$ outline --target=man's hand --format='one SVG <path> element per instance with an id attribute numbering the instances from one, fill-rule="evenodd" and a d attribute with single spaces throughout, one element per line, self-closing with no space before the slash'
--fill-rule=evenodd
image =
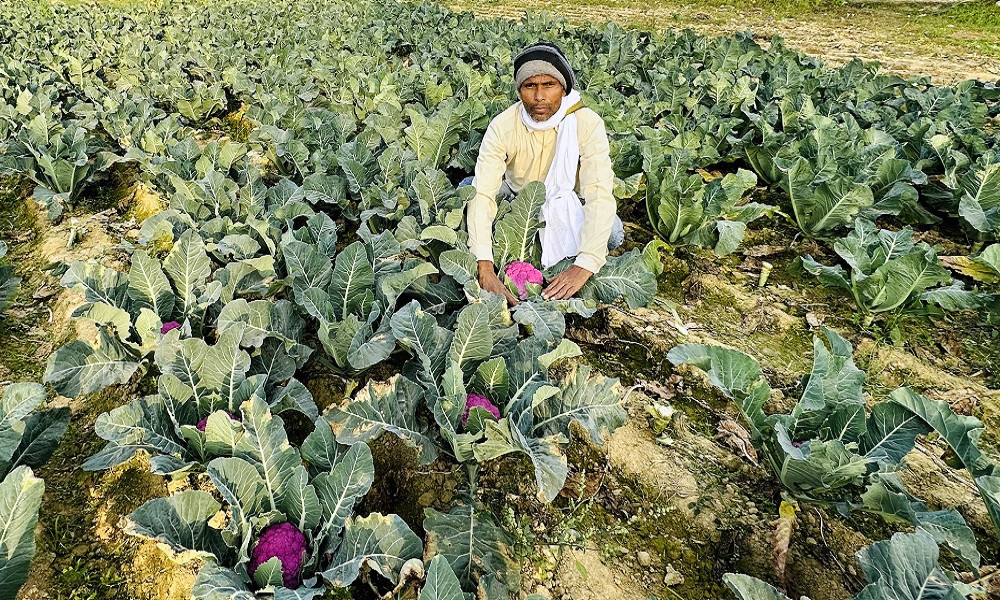
<path id="1" fill-rule="evenodd" d="M 542 293 L 543 298 L 547 300 L 557 300 L 568 299 L 578 292 L 583 285 L 589 280 L 593 273 L 577 265 L 573 265 L 563 271 L 550 280 L 549 284 Z"/>
<path id="2" fill-rule="evenodd" d="M 485 290 L 492 293 L 505 296 L 509 305 L 513 306 L 518 304 L 518 300 L 499 279 L 495 270 L 494 263 L 491 261 L 480 260 L 478 263 L 478 280 L 481 287 Z"/>

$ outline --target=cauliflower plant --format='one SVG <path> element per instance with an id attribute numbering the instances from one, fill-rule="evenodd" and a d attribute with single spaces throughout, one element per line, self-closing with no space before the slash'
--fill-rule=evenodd
<path id="1" fill-rule="evenodd" d="M 251 558 L 248 568 L 249 575 L 253 577 L 258 568 L 270 559 L 277 557 L 281 562 L 283 581 L 285 588 L 296 589 L 301 585 L 301 569 L 308 555 L 308 550 L 305 535 L 291 523 L 284 522 L 271 525 L 261 531 L 251 553 Z"/>
<path id="2" fill-rule="evenodd" d="M 208 417 L 207 416 L 198 422 L 196 426 L 198 430 L 204 432 L 207 426 Z M 239 420 L 239 416 L 234 412 L 226 411 L 226 412 L 232 420 Z"/>
<path id="3" fill-rule="evenodd" d="M 467 397 L 466 406 L 462 418 L 463 425 L 467 424 L 468 418 L 470 413 L 473 408 L 481 408 L 493 415 L 496 419 L 500 419 L 500 410 L 489 399 L 482 395 L 469 393 Z"/>
<path id="4" fill-rule="evenodd" d="M 523 301 L 532 295 L 537 295 L 541 293 L 541 286 L 544 282 L 542 272 L 528 262 L 520 261 L 512 261 L 505 266 L 503 270 L 505 277 L 505 282 L 510 291 L 516 295 Z"/>
<path id="5" fill-rule="evenodd" d="M 175 321 L 171 321 L 163 324 L 161 328 L 161 334 L 165 334 L 174 329 L 177 329 L 181 327 L 180 323 Z"/>

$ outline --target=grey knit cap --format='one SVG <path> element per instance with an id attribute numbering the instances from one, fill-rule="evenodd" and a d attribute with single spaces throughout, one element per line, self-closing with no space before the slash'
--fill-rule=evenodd
<path id="1" fill-rule="evenodd" d="M 575 84 L 575 74 L 567 59 L 556 45 L 546 42 L 540 42 L 523 50 L 514 60 L 514 72 L 516 85 L 519 89 L 525 80 L 533 76 L 542 74 L 551 75 L 561 83 L 566 93 L 571 92 Z"/>
<path id="2" fill-rule="evenodd" d="M 564 89 L 567 88 L 567 83 L 562 73 L 551 63 L 543 60 L 532 60 L 525 63 L 516 71 L 515 82 L 518 90 L 526 80 L 537 75 L 549 75 L 557 79 Z"/>

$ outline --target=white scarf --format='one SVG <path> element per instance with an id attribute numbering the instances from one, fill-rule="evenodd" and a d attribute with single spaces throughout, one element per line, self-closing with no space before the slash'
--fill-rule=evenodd
<path id="1" fill-rule="evenodd" d="M 582 202 L 575 192 L 576 177 L 580 159 L 577 129 L 577 118 L 575 114 L 566 115 L 566 111 L 581 101 L 579 91 L 574 90 L 563 98 L 559 110 L 544 122 L 533 121 L 522 103 L 521 110 L 521 120 L 529 130 L 538 131 L 559 127 L 557 132 L 555 153 L 545 181 L 546 198 L 541 210 L 540 220 L 546 224 L 539 232 L 542 249 L 542 267 L 547 268 L 567 257 L 577 255 L 580 245 L 580 237 L 584 220 L 584 214 Z"/>

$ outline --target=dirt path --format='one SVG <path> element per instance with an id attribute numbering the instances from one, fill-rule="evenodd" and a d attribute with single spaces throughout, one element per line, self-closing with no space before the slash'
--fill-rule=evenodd
<path id="1" fill-rule="evenodd" d="M 836 64 L 843 64 L 855 58 L 880 61 L 887 70 L 908 76 L 929 75 L 936 83 L 948 83 L 968 79 L 994 81 L 1000 78 L 1000 48 L 991 56 L 972 48 L 997 46 L 991 35 L 969 28 L 953 25 L 935 28 L 923 18 L 928 14 L 909 2 L 900 4 L 898 12 L 891 7 L 849 7 L 797 16 L 782 16 L 761 7 L 710 6 L 659 0 L 654 4 L 635 0 L 502 0 L 485 0 L 474 2 L 462 0 L 448 2 L 452 7 L 470 10 L 478 15 L 519 19 L 528 10 L 545 10 L 577 22 L 586 21 L 599 23 L 611 20 L 620 24 L 652 29 L 689 28 L 703 34 L 721 35 L 750 30 L 763 46 L 775 35 L 783 37 L 789 46 Z M 942 5 L 928 3 L 932 8 Z"/>

